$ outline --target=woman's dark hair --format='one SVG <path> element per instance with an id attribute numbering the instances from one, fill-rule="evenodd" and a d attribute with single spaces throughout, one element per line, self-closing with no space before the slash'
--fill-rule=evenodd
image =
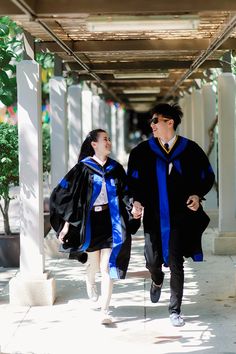
<path id="1" fill-rule="evenodd" d="M 98 138 L 99 133 L 106 133 L 106 131 L 102 129 L 96 129 L 89 132 L 89 133 L 82 144 L 81 147 L 78 159 L 78 162 L 85 158 L 85 157 L 92 156 L 96 153 L 95 152 L 91 144 L 91 142 L 96 142 Z"/>
<path id="2" fill-rule="evenodd" d="M 175 131 L 177 127 L 181 122 L 181 120 L 183 116 L 183 113 L 180 106 L 177 104 L 170 105 L 166 103 L 161 103 L 163 104 L 159 104 L 152 110 L 153 114 L 161 115 L 166 118 L 169 118 L 174 120 L 174 129 Z"/>

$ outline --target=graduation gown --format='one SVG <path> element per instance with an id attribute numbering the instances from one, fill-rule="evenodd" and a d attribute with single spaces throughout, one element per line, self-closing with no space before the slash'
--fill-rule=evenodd
<path id="1" fill-rule="evenodd" d="M 90 213 L 95 201 L 100 193 L 102 186 L 102 180 L 105 179 L 112 226 L 112 250 L 109 262 L 110 275 L 112 279 L 124 278 L 126 273 L 130 257 L 131 241 L 131 233 L 135 233 L 140 225 L 140 220 L 133 220 L 129 211 L 131 208 L 128 197 L 127 190 L 127 180 L 125 172 L 122 166 L 117 162 L 109 158 L 103 167 L 90 157 L 87 157 L 74 166 L 61 181 L 52 192 L 50 199 L 50 221 L 54 230 L 59 234 L 66 220 L 70 223 L 69 230 L 64 239 L 63 249 L 71 253 L 76 252 L 83 252 L 89 247 L 91 238 L 91 217 Z"/>
<path id="2" fill-rule="evenodd" d="M 168 265 L 169 255 L 169 241 L 171 229 L 176 228 L 181 232 L 182 242 L 183 256 L 190 257 L 195 261 L 202 261 L 203 255 L 201 244 L 201 237 L 208 224 L 210 219 L 203 210 L 201 205 L 197 211 L 192 211 L 186 207 L 187 198 L 191 195 L 198 195 L 201 199 L 209 192 L 214 182 L 214 174 L 207 157 L 201 148 L 194 142 L 178 135 L 175 143 L 169 151 L 165 150 L 158 139 L 153 137 L 141 143 L 131 151 L 128 166 L 128 181 L 130 195 L 135 201 L 139 201 L 144 207 L 144 215 L 143 219 L 144 231 L 153 234 L 154 244 L 162 258 L 163 265 Z M 169 173 L 170 163 L 172 167 Z"/>

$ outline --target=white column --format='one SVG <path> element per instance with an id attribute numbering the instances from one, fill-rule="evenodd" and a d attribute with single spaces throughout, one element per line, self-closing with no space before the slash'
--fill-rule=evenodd
<path id="1" fill-rule="evenodd" d="M 82 93 L 82 140 L 84 140 L 89 132 L 92 130 L 92 93 L 90 89 L 85 85 L 83 88 Z"/>
<path id="2" fill-rule="evenodd" d="M 192 103 L 192 133 L 193 131 L 192 139 L 202 148 L 204 148 L 204 131 L 203 112 L 202 95 L 201 90 L 198 90 L 194 89 L 191 95 Z"/>
<path id="3" fill-rule="evenodd" d="M 81 89 L 81 85 L 71 85 L 68 89 L 68 122 L 69 144 L 69 154 L 68 171 L 78 162 L 78 157 L 82 142 L 82 118 Z"/>
<path id="4" fill-rule="evenodd" d="M 10 299 L 10 303 L 14 305 L 48 305 L 53 303 L 55 298 L 55 283 L 54 279 L 48 279 L 48 275 L 45 271 L 44 250 L 43 242 L 44 238 L 43 201 L 43 180 L 42 157 L 42 124 L 41 101 L 41 69 L 38 63 L 30 60 L 20 62 L 17 67 L 18 106 L 17 106 L 19 137 L 19 164 L 20 186 L 20 218 L 21 222 L 20 231 L 20 245 L 21 249 L 20 260 L 20 271 L 16 277 L 11 279 L 9 285 Z"/>
<path id="5" fill-rule="evenodd" d="M 111 132 L 112 150 L 112 155 L 115 159 L 116 158 L 117 152 L 117 131 L 116 126 L 117 114 L 117 110 L 114 104 L 113 104 L 111 108 Z"/>
<path id="6" fill-rule="evenodd" d="M 125 153 L 124 134 L 124 112 L 122 108 L 118 108 L 117 113 L 117 158 L 121 163 L 125 163 L 126 156 Z"/>
<path id="7" fill-rule="evenodd" d="M 59 182 L 68 171 L 68 142 L 67 109 L 67 88 L 65 79 L 61 77 L 55 77 L 49 80 L 50 94 L 50 106 L 51 128 L 51 188 L 53 189 Z"/>
<path id="8" fill-rule="evenodd" d="M 99 119 L 100 119 L 99 114 L 100 98 L 101 97 L 97 95 L 93 95 L 92 98 L 92 129 L 96 129 L 100 128 Z"/>
<path id="9" fill-rule="evenodd" d="M 203 115 L 204 119 L 204 140 L 203 144 L 204 150 L 207 153 L 209 149 L 211 137 L 209 135 L 209 130 L 216 118 L 216 95 L 213 89 L 211 84 L 205 84 L 202 88 Z M 210 215 L 211 219 L 211 224 L 218 227 L 218 213 L 217 196 L 217 192 L 214 186 L 207 196 L 206 201 L 204 204 L 205 208 Z M 209 156 L 209 160 L 217 178 L 217 139 L 216 128 L 215 130 L 213 139 L 214 141 L 214 145 Z"/>
<path id="10" fill-rule="evenodd" d="M 186 104 L 185 99 L 185 97 L 181 97 L 179 100 L 179 104 L 182 110 L 183 114 L 183 118 L 180 125 L 178 126 L 177 130 L 177 134 L 181 135 L 182 136 L 186 136 L 186 121 L 185 116 L 186 118 L 185 109 Z"/>
<path id="11" fill-rule="evenodd" d="M 236 84 L 234 75 L 230 73 L 224 73 L 218 77 L 218 108 L 219 143 L 219 237 L 216 238 L 214 244 L 214 251 L 218 254 L 236 254 L 236 190 L 235 185 L 236 181 L 235 160 L 235 102 Z"/>
<path id="12" fill-rule="evenodd" d="M 185 120 L 186 132 L 186 137 L 190 139 L 192 139 L 192 110 L 191 106 L 192 102 L 191 101 L 191 95 L 187 94 L 185 94 L 185 115 L 183 119 Z"/>
<path id="13" fill-rule="evenodd" d="M 111 136 L 111 106 L 107 103 L 105 101 L 105 120 L 106 130 L 109 136 Z"/>
<path id="14" fill-rule="evenodd" d="M 106 114 L 105 107 L 105 102 L 102 98 L 100 101 L 99 110 L 99 124 L 101 129 L 107 130 Z"/>
<path id="15" fill-rule="evenodd" d="M 204 151 L 207 152 L 210 144 L 209 129 L 212 125 L 216 118 L 216 94 L 213 89 L 211 84 L 204 84 L 202 88 L 203 111 L 204 121 Z"/>

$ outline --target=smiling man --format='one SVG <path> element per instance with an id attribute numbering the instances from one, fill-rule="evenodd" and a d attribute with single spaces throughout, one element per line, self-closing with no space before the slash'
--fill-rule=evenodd
<path id="1" fill-rule="evenodd" d="M 164 273 L 161 266 L 170 267 L 170 297 L 169 310 L 170 320 L 173 326 L 183 326 L 185 322 L 181 315 L 181 310 L 184 282 L 184 257 L 191 257 L 195 261 L 203 261 L 201 242 L 201 236 L 209 222 L 209 218 L 202 209 L 201 202 L 205 196 L 210 190 L 214 182 L 214 174 L 207 157 L 204 152 L 195 142 L 176 134 L 176 130 L 181 121 L 183 114 L 178 105 L 160 104 L 155 107 L 150 123 L 153 135 L 150 139 L 141 143 L 131 151 L 128 166 L 129 192 L 134 201 L 132 213 L 136 219 L 143 213 L 143 221 L 145 240 L 145 247 L 144 251 L 146 262 L 146 266 L 150 273 L 152 281 L 150 291 L 150 298 L 153 303 L 158 303 L 164 279 Z"/>

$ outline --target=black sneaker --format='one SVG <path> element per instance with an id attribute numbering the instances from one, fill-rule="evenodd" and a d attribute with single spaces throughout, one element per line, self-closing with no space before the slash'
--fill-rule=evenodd
<path id="1" fill-rule="evenodd" d="M 156 303 L 158 302 L 160 298 L 162 285 L 164 283 L 162 283 L 159 285 L 155 284 L 152 280 L 150 291 L 150 298 L 152 303 Z"/>

